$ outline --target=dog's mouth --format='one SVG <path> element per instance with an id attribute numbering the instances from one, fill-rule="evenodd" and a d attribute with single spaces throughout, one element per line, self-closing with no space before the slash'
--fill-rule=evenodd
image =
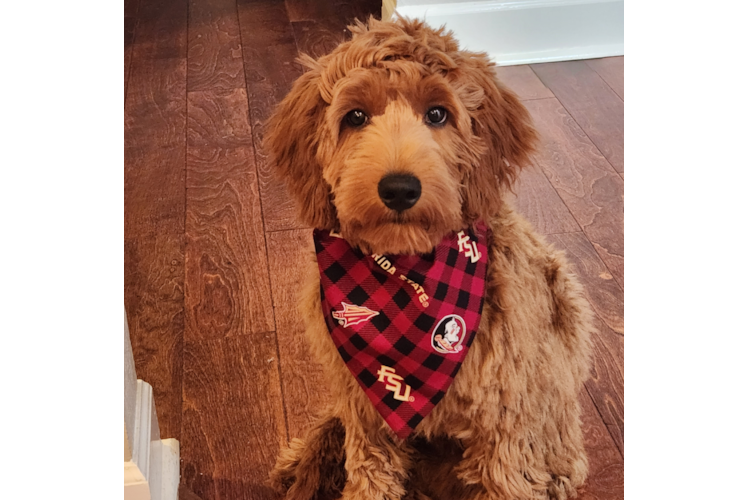
<path id="1" fill-rule="evenodd" d="M 352 244 L 366 253 L 374 253 L 390 255 L 402 255 L 425 254 L 432 252 L 435 247 L 451 229 L 427 219 L 406 213 L 397 213 L 384 216 L 374 224 L 363 224 L 357 221 L 351 221 L 341 224 L 341 235 Z"/>
<path id="2" fill-rule="evenodd" d="M 401 225 L 414 225 L 428 232 L 432 224 L 430 220 L 424 218 L 420 218 L 412 215 L 407 212 L 396 212 L 383 219 L 380 225 L 392 224 Z"/>

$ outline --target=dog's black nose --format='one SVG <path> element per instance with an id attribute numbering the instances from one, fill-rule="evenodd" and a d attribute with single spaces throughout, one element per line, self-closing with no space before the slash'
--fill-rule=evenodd
<path id="1" fill-rule="evenodd" d="M 414 206 L 421 195 L 421 184 L 419 179 L 409 174 L 390 174 L 382 178 L 378 185 L 378 194 L 387 207 L 396 211 L 401 212 Z"/>

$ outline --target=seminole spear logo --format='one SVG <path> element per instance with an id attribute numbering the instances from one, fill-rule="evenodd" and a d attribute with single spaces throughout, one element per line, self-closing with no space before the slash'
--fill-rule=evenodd
<path id="1" fill-rule="evenodd" d="M 333 318 L 336 319 L 341 326 L 346 327 L 352 326 L 368 320 L 373 317 L 379 314 L 379 313 L 362 306 L 353 305 L 343 302 L 342 301 L 343 311 L 333 311 L 332 314 Z"/>

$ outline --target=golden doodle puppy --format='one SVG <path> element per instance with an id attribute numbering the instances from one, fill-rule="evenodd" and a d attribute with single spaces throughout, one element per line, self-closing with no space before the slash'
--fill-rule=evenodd
<path id="1" fill-rule="evenodd" d="M 296 439 L 280 455 L 270 482 L 289 499 L 334 498 L 369 500 L 412 498 L 539 499 L 573 497 L 586 478 L 588 467 L 580 424 L 579 393 L 588 374 L 591 316 L 581 288 L 562 254 L 550 248 L 531 226 L 508 206 L 503 197 L 532 153 L 537 138 L 528 113 L 514 94 L 497 80 L 487 55 L 461 51 L 451 34 L 416 21 L 379 22 L 373 18 L 351 27 L 353 38 L 319 59 L 301 58 L 307 68 L 269 121 L 265 144 L 272 162 L 299 207 L 301 219 L 313 227 L 316 256 L 301 303 L 309 349 L 324 368 L 333 399 L 304 440 Z"/>

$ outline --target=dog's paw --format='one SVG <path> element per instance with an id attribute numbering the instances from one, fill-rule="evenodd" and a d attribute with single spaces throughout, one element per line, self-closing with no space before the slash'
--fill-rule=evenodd
<path id="1" fill-rule="evenodd" d="M 577 490 L 568 476 L 558 476 L 554 475 L 552 480 L 548 484 L 548 497 L 552 500 L 565 500 L 577 497 Z"/>
<path id="2" fill-rule="evenodd" d="M 289 447 L 284 449 L 280 452 L 275 465 L 270 474 L 269 481 L 270 486 L 279 493 L 285 494 L 296 481 L 296 472 L 305 443 L 301 439 L 295 438 L 289 443 Z"/>

